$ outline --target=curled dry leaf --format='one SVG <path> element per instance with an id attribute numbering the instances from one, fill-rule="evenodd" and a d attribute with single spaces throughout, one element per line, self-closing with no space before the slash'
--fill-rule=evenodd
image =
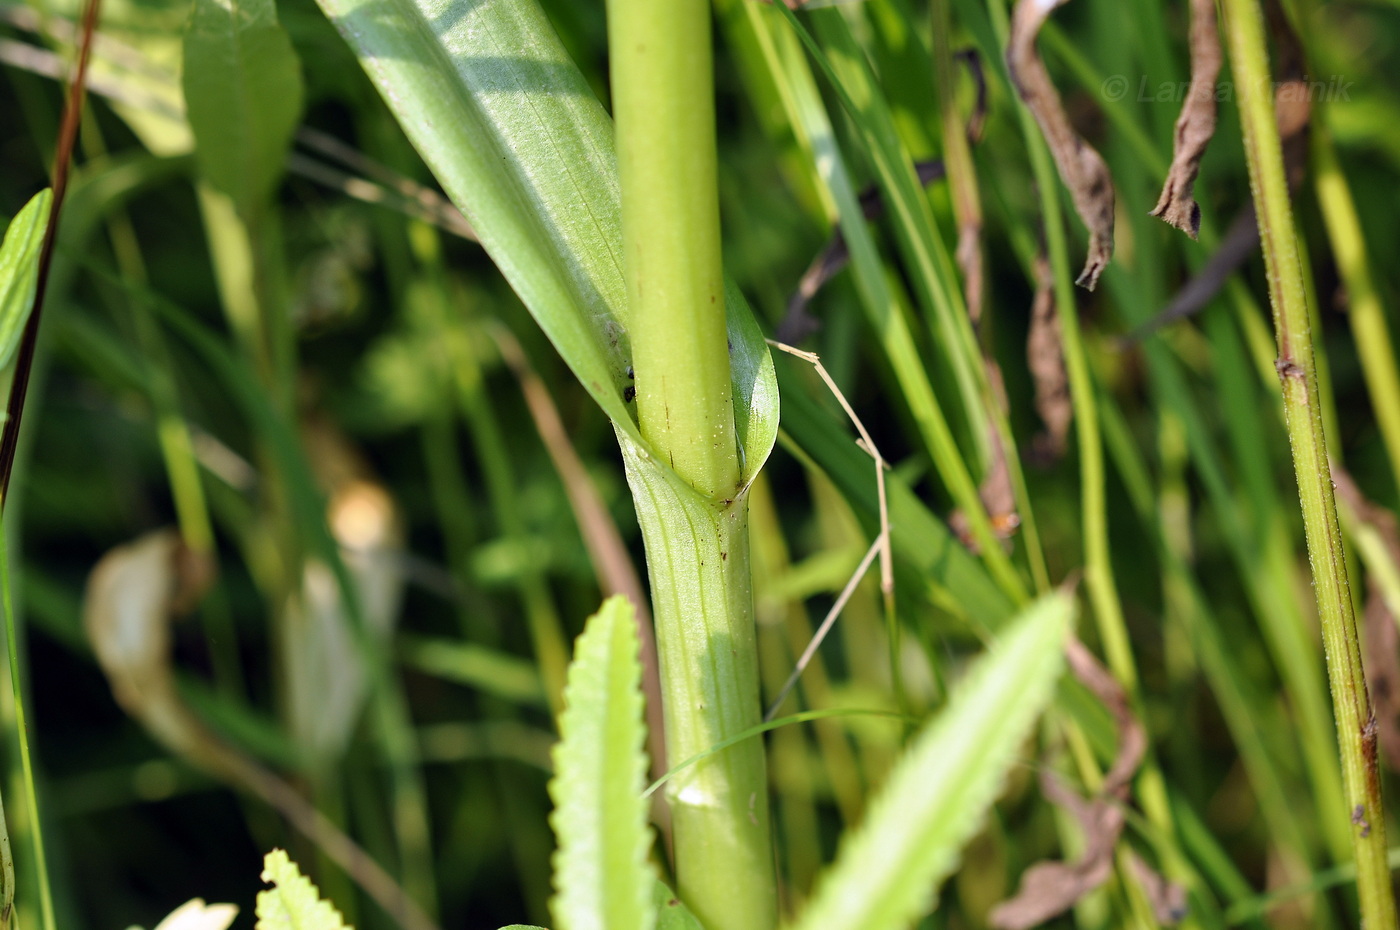
<path id="1" fill-rule="evenodd" d="M 1184 919 L 1188 912 L 1187 895 L 1183 887 L 1168 880 L 1152 868 L 1136 853 L 1130 852 L 1128 856 L 1129 867 L 1142 888 L 1156 919 L 1159 924 L 1175 924 Z"/>
<path id="2" fill-rule="evenodd" d="M 1292 27 L 1281 3 L 1275 0 L 1263 4 L 1270 32 L 1273 36 L 1276 49 L 1275 82 L 1275 115 L 1280 135 L 1286 178 L 1290 191 L 1296 191 L 1304 176 L 1308 149 L 1308 128 L 1310 124 L 1312 95 L 1306 76 L 1306 60 L 1302 43 Z"/>
<path id="3" fill-rule="evenodd" d="M 1068 0 L 1019 0 L 1014 11 L 1006 57 L 1009 72 L 1018 94 L 1036 120 L 1055 160 L 1060 176 L 1070 192 L 1077 212 L 1089 231 L 1090 239 L 1086 263 L 1076 283 L 1092 291 L 1113 253 L 1115 194 L 1111 175 L 1104 160 L 1072 127 L 1061 101 L 1035 48 L 1035 39 L 1050 13 Z"/>
<path id="4" fill-rule="evenodd" d="M 1027 341 L 1027 362 L 1035 387 L 1035 407 L 1046 429 L 1033 439 L 1033 452 L 1039 461 L 1046 463 L 1059 459 L 1066 449 L 1073 408 L 1060 333 L 1053 288 L 1053 276 L 1046 256 L 1042 252 L 1035 259 L 1036 286 Z"/>
<path id="5" fill-rule="evenodd" d="M 1191 79 L 1190 86 L 1175 128 L 1173 160 L 1159 200 L 1150 215 L 1160 217 L 1196 240 L 1202 214 L 1192 194 L 1200 163 L 1216 127 L 1216 83 L 1222 63 L 1214 0 L 1192 0 L 1190 39 Z"/>
<path id="6" fill-rule="evenodd" d="M 1004 930 L 1024 930 L 1044 922 L 1068 909 L 1081 897 L 1103 884 L 1112 875 L 1113 849 L 1124 825 L 1125 813 L 1118 804 L 1102 800 L 1087 801 L 1049 772 L 1041 775 L 1041 788 L 1046 799 L 1068 811 L 1078 822 L 1085 835 L 1084 853 L 1075 863 L 1047 861 L 1034 864 L 1024 873 L 1016 896 L 993 909 L 988 920 L 990 926 Z"/>
<path id="7" fill-rule="evenodd" d="M 1363 630 L 1364 668 L 1368 687 L 1372 699 L 1377 738 L 1387 765 L 1392 771 L 1400 771 L 1400 628 L 1397 619 L 1375 581 L 1368 581 Z"/>
<path id="8" fill-rule="evenodd" d="M 955 59 L 964 63 L 974 83 L 975 91 L 975 101 L 973 111 L 969 119 L 966 132 L 969 142 L 976 144 L 982 140 L 988 111 L 988 99 L 987 84 L 980 54 L 975 48 L 964 48 L 955 53 Z"/>
<path id="9" fill-rule="evenodd" d="M 194 601 L 199 585 L 207 585 L 213 572 L 190 555 L 174 528 L 155 531 L 108 552 L 93 569 L 88 581 L 84 604 L 84 626 L 90 642 L 119 704 L 164 743 L 184 755 L 199 755 L 207 740 L 204 731 L 184 708 L 176 692 L 172 668 L 170 623 L 180 605 Z"/>
<path id="10" fill-rule="evenodd" d="M 1042 791 L 1047 799 L 1069 812 L 1079 823 L 1086 837 L 1083 855 L 1074 863 L 1047 861 L 1034 864 L 1024 873 L 1017 895 L 994 908 L 988 924 L 1001 930 L 1027 930 L 1069 909 L 1076 901 L 1105 882 L 1112 871 L 1114 850 L 1125 823 L 1130 782 L 1148 749 L 1146 731 L 1131 711 L 1125 691 L 1081 642 L 1071 639 L 1066 650 L 1070 671 L 1111 711 L 1118 729 L 1119 750 L 1097 797 L 1085 800 L 1046 769 L 1041 776 Z M 1162 903 L 1159 915 L 1178 912 L 1185 893 L 1147 869 L 1150 880 L 1144 884 L 1151 900 Z"/>
<path id="11" fill-rule="evenodd" d="M 935 0 L 931 7 L 934 22 L 933 35 L 933 55 L 938 108 L 949 189 L 957 224 L 958 236 L 955 258 L 963 278 L 966 310 L 975 330 L 980 327 L 985 291 L 985 264 L 982 251 L 983 210 L 971 153 L 974 125 L 982 122 L 979 113 L 966 123 L 958 108 L 954 68 L 957 61 L 950 48 L 951 10 L 949 0 Z M 979 69 L 974 65 L 974 79 L 980 82 Z M 983 91 L 979 82 L 979 98 Z"/>
<path id="12" fill-rule="evenodd" d="M 346 750 L 368 693 L 368 680 L 339 585 L 331 568 L 317 559 L 306 562 L 300 589 L 291 597 L 279 623 L 290 724 L 297 748 L 311 761 L 322 766 L 333 764 Z M 327 519 L 352 580 L 369 632 L 377 643 L 386 643 L 399 617 L 404 581 L 403 523 L 396 504 L 383 486 L 374 480 L 369 466 L 339 430 L 327 421 L 307 416 L 301 432 L 318 480 L 329 494 Z"/>
<path id="13" fill-rule="evenodd" d="M 1204 267 L 1185 284 L 1161 312 L 1120 339 L 1120 347 L 1128 347 L 1165 325 L 1199 312 L 1212 300 L 1230 277 L 1258 250 L 1260 242 L 1256 211 L 1252 201 L 1244 206 L 1232 222 L 1216 250 Z M 1287 182 L 1291 191 L 1297 190 L 1305 175 L 1311 107 L 1307 84 L 1297 77 L 1297 65 L 1289 64 L 1293 57 L 1284 54 L 1280 70 L 1281 75 L 1293 74 L 1277 82 L 1275 93 L 1275 113 L 1279 126 Z"/>
<path id="14" fill-rule="evenodd" d="M 295 789 L 210 731 L 182 701 L 175 685 L 170 624 L 182 584 L 182 543 L 174 529 L 163 529 L 107 552 L 90 574 L 85 596 L 83 625 L 119 706 L 146 728 L 156 740 L 204 772 L 250 791 L 277 810 L 351 876 L 406 930 L 438 930 L 436 924 L 404 893 L 403 888 L 348 836 L 297 793 Z M 223 912 L 204 913 L 211 925 Z"/>

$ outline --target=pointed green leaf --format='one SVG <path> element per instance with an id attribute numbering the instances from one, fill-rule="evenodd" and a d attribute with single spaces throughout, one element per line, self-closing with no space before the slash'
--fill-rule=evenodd
<path id="1" fill-rule="evenodd" d="M 274 849 L 266 855 L 261 876 L 264 882 L 272 883 L 275 888 L 259 892 L 256 903 L 256 930 L 349 930 L 338 910 L 327 901 L 322 899 L 316 886 L 303 875 L 284 850 Z"/>
<path id="2" fill-rule="evenodd" d="M 1050 699 L 1063 663 L 1062 647 L 1074 609 L 1070 596 L 1059 593 L 1040 599 L 1025 610 L 977 663 L 954 693 L 946 709 L 919 736 L 896 767 L 872 807 L 865 823 L 843 842 L 836 862 L 819 883 L 817 894 L 796 926 L 801 930 L 895 930 L 906 926 L 927 907 L 939 884 L 953 869 L 958 852 L 982 821 L 1030 729 Z"/>
<path id="3" fill-rule="evenodd" d="M 657 930 L 703 930 L 699 921 L 678 897 L 672 889 L 658 878 L 653 886 L 653 902 L 657 912 Z"/>
<path id="4" fill-rule="evenodd" d="M 33 306 L 37 286 L 39 259 L 52 199 L 51 190 L 45 189 L 33 197 L 8 225 L 0 251 L 0 370 L 8 365 Z"/>
<path id="5" fill-rule="evenodd" d="M 274 0 L 195 0 L 190 24 L 185 37 L 183 82 L 189 122 L 195 136 L 197 161 L 204 178 L 232 199 L 245 221 L 258 213 L 282 174 L 285 157 L 302 110 L 303 86 L 299 62 L 286 32 L 277 22 Z"/>
<path id="6" fill-rule="evenodd" d="M 630 359 L 620 228 L 620 207 L 612 123 L 534 0 L 319 0 L 322 8 L 351 46 L 399 122 L 455 204 L 466 214 L 484 247 L 585 388 L 620 429 L 642 442 L 624 396 Z M 743 297 L 730 282 L 726 289 L 735 415 L 745 482 L 753 476 L 771 451 L 777 428 L 777 391 L 768 349 Z"/>
<path id="7" fill-rule="evenodd" d="M 555 776 L 548 786 L 555 808 L 550 820 L 559 844 L 553 861 L 555 894 L 550 907 L 559 930 L 651 930 L 657 916 L 652 896 L 655 879 L 646 857 L 652 841 L 642 791 L 646 768 L 640 662 L 633 607 L 625 597 L 613 596 L 589 620 L 577 643 L 565 691 L 566 707 L 560 718 L 561 741 L 554 750 Z"/>

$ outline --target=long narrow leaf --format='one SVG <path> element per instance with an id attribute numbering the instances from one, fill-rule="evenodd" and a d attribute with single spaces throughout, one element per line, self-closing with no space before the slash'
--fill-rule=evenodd
<path id="1" fill-rule="evenodd" d="M 8 364 L 32 309 L 37 284 L 39 256 L 52 198 L 51 190 L 46 189 L 34 196 L 9 224 L 0 249 L 0 369 Z"/>
<path id="2" fill-rule="evenodd" d="M 274 0 L 195 0 L 194 10 L 184 44 L 184 91 L 190 125 L 196 140 L 196 157 L 203 176 L 232 199 L 246 221 L 258 211 L 283 172 L 283 162 L 301 112 L 303 92 L 300 66 L 286 31 L 278 24 Z"/>
<path id="3" fill-rule="evenodd" d="M 622 261 L 618 183 L 611 121 L 534 0 L 320 0 L 321 7 L 347 40 L 423 158 L 457 206 L 466 214 L 485 248 L 585 388 L 618 427 L 644 447 L 624 395 L 630 358 Z M 726 290 L 735 418 L 747 482 L 766 458 L 777 435 L 777 393 L 768 349 L 743 297 L 731 283 Z"/>
<path id="4" fill-rule="evenodd" d="M 646 770 L 639 648 L 631 602 L 622 596 L 613 596 L 589 620 L 578 642 L 565 693 L 566 708 L 560 718 L 561 741 L 554 750 L 555 775 L 548 788 L 556 807 L 550 819 L 559 843 L 553 862 L 556 895 L 550 905 L 559 930 L 650 930 L 657 920 L 652 888 L 656 880 L 645 858 L 651 842 L 646 803 L 641 794 Z"/>
<path id="5" fill-rule="evenodd" d="M 837 862 L 819 884 L 817 895 L 798 923 L 797 930 L 892 930 L 905 926 L 927 906 L 940 881 L 953 869 L 958 851 L 978 826 L 1037 717 L 1049 702 L 1062 665 L 1062 645 L 1074 609 L 1071 597 L 1057 592 L 1032 604 L 979 662 L 953 696 L 945 712 L 918 737 L 890 777 L 862 827 L 843 843 Z"/>

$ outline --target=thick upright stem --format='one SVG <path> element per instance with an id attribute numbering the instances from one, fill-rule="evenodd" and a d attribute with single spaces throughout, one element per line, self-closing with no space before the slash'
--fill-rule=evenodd
<path id="1" fill-rule="evenodd" d="M 1274 113 L 1262 14 L 1258 0 L 1225 0 L 1227 35 L 1237 84 L 1248 164 L 1265 257 L 1279 353 L 1277 361 L 1321 625 L 1338 734 L 1363 923 L 1367 927 L 1396 927 L 1396 908 L 1386 858 L 1385 825 L 1376 759 L 1376 727 L 1365 682 L 1328 458 L 1302 268 Z"/>
<path id="2" fill-rule="evenodd" d="M 760 712 L 743 475 L 736 438 L 720 250 L 709 4 L 706 0 L 609 0 L 608 17 L 630 338 L 642 448 L 618 431 L 647 552 L 659 656 L 669 764 L 673 766 L 760 722 Z M 770 930 L 776 924 L 776 897 L 763 744 L 755 738 L 708 757 L 669 783 L 678 893 L 708 930 Z"/>
<path id="3" fill-rule="evenodd" d="M 677 473 L 701 492 L 718 499 L 733 498 L 739 481 L 724 308 L 719 224 L 709 4 L 703 0 L 609 0 L 608 18 L 630 330 L 639 424 L 643 436 Z"/>
<path id="4" fill-rule="evenodd" d="M 716 503 L 696 495 L 658 462 L 620 436 L 628 475 L 647 552 L 662 685 L 669 765 L 673 767 L 760 723 L 758 675 L 747 531 L 747 499 Z M 667 799 L 672 810 L 677 891 L 708 930 L 769 930 L 776 925 L 776 897 L 763 742 L 753 738 L 705 758 L 668 782 Z"/>

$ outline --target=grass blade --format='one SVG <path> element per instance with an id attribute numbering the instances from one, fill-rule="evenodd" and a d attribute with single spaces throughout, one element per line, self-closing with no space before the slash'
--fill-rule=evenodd
<path id="1" fill-rule="evenodd" d="M 928 903 L 932 888 L 952 870 L 959 849 L 979 824 L 1035 720 L 1048 703 L 1063 663 L 1061 647 L 1073 613 L 1073 600 L 1059 592 L 1034 602 L 976 665 L 940 717 L 917 738 L 874 803 L 864 825 L 843 844 L 840 855 L 797 925 L 798 930 L 838 927 L 848 930 L 890 930 L 907 925 Z"/>
<path id="2" fill-rule="evenodd" d="M 303 88 L 299 63 L 286 31 L 278 24 L 274 0 L 245 0 L 235 3 L 218 0 L 196 0 L 184 45 L 184 90 L 188 119 L 196 140 L 196 159 L 206 180 L 232 199 L 245 222 L 252 223 L 284 171 L 284 160 L 302 110 Z"/>
<path id="3" fill-rule="evenodd" d="M 556 894 L 550 907 L 560 930 L 650 930 L 657 918 L 651 890 L 655 879 L 645 859 L 652 840 L 646 822 L 647 806 L 641 795 L 646 768 L 640 658 L 631 602 L 614 595 L 591 617 L 578 641 L 565 692 L 566 709 L 560 718 L 561 741 L 553 752 L 556 774 L 548 789 L 556 807 L 550 819 L 559 843 L 553 862 Z"/>
<path id="4" fill-rule="evenodd" d="M 622 267 L 620 202 L 611 121 L 534 0 L 455 0 L 442 6 L 421 0 L 322 0 L 321 8 L 342 33 L 429 167 L 478 233 L 480 241 L 590 395 L 624 433 L 641 438 L 624 397 L 631 358 Z M 744 478 L 751 477 L 764 460 L 776 436 L 776 392 L 768 349 L 742 295 L 728 282 L 725 289 L 736 432 L 745 458 Z"/>
<path id="5" fill-rule="evenodd" d="M 7 366 L 18 344 L 20 335 L 32 309 L 38 281 L 39 257 L 52 199 L 51 190 L 45 189 L 31 199 L 10 222 L 0 249 L 0 368 Z"/>

